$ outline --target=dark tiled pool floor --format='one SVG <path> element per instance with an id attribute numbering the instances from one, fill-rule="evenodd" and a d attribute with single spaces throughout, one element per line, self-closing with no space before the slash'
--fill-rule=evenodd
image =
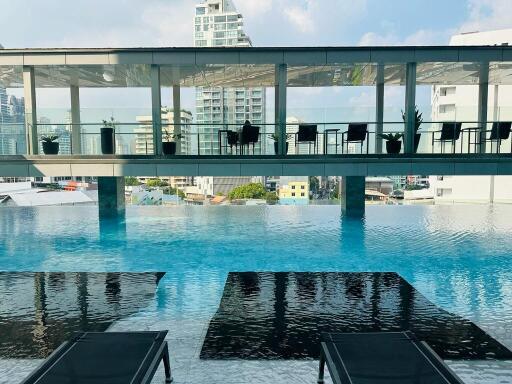
<path id="1" fill-rule="evenodd" d="M 361 332 L 411 330 L 421 339 L 426 341 L 443 359 L 512 359 L 512 352 L 470 321 L 441 309 L 429 301 L 411 285 L 396 273 L 292 272 L 231 272 L 228 276 L 219 308 L 209 324 L 200 355 L 201 359 L 316 359 L 319 355 L 319 337 L 322 332 Z"/>

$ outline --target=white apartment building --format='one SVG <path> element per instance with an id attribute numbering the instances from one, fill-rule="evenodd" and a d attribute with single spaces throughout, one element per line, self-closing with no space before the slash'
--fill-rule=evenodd
<path id="1" fill-rule="evenodd" d="M 135 154 L 152 154 L 154 150 L 153 137 L 152 116 L 136 116 L 136 120 L 140 125 L 134 129 L 135 137 Z M 192 121 L 192 116 L 191 112 L 185 110 L 181 110 L 181 132 L 182 136 L 179 142 L 181 147 L 177 149 L 177 154 L 182 154 L 187 155 L 192 154 L 193 146 L 190 125 Z M 174 134 L 174 126 L 168 124 L 172 124 L 174 120 L 174 110 L 163 107 L 161 116 L 162 126 L 162 135 L 165 140 L 167 134 L 171 135 Z"/>
<path id="2" fill-rule="evenodd" d="M 260 87 L 256 88 L 246 88 L 198 87 L 196 93 L 196 116 L 198 136 L 198 147 L 200 154 L 219 154 L 218 133 L 219 129 L 227 129 L 221 124 L 236 124 L 227 128 L 235 130 L 243 125 L 245 120 L 249 120 L 253 125 L 260 126 L 260 141 L 255 147 L 256 154 L 260 151 L 265 152 L 267 140 L 263 124 L 266 120 L 265 113 L 265 89 Z M 251 39 L 243 31 L 243 16 L 237 11 L 233 2 L 229 0 L 206 0 L 196 6 L 194 22 L 194 46 L 199 47 L 252 47 Z M 197 177 L 195 181 L 201 193 L 207 196 L 213 196 L 218 193 L 226 194 L 237 186 L 251 182 L 251 178 L 243 177 Z"/>
<path id="3" fill-rule="evenodd" d="M 226 88 L 216 87 L 212 88 L 198 87 L 196 95 L 196 119 L 198 124 L 200 154 L 218 154 L 219 149 L 217 131 L 224 128 L 221 124 L 235 124 L 240 127 L 247 119 L 254 125 L 259 125 L 265 123 L 265 90 L 261 88 Z M 248 47 L 252 45 L 250 38 L 243 31 L 243 16 L 238 13 L 232 1 L 228 0 L 205 0 L 203 3 L 196 5 L 196 14 L 194 20 L 194 46 L 199 47 Z M 261 135 L 257 150 L 266 148 L 266 135 Z"/>
<path id="4" fill-rule="evenodd" d="M 429 182 L 436 202 L 512 202 L 512 176 L 431 176 Z M 432 121 L 436 122 L 449 121 L 478 121 L 478 85 L 438 85 L 432 87 Z M 488 116 L 488 121 L 512 121 L 512 85 L 489 85 Z M 465 33 L 452 36 L 449 45 L 495 45 L 512 44 L 512 28 L 494 31 Z M 511 142 L 507 141 L 502 144 L 502 151 L 509 151 Z M 433 129 L 440 129 L 434 125 Z"/>

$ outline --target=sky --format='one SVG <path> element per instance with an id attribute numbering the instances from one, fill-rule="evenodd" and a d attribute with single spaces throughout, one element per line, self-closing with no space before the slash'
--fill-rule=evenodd
<path id="1" fill-rule="evenodd" d="M 233 0 L 237 8 L 244 15 L 245 31 L 251 38 L 254 46 L 330 46 L 363 45 L 446 45 L 453 34 L 470 31 L 512 28 L 512 0 Z M 198 0 L 1 0 L 0 13 L 0 43 L 6 48 L 49 47 L 85 47 L 192 46 L 192 36 L 195 5 Z M 345 95 L 335 90 L 323 90 L 305 89 L 292 91 L 290 99 L 312 107 L 323 105 L 329 99 L 334 109 L 338 105 L 340 97 L 346 97 L 348 106 L 365 100 L 372 104 L 373 97 L 370 92 L 361 89 L 358 95 Z M 41 101 L 50 107 L 60 103 L 63 99 L 56 94 Z M 387 99 L 390 103 L 395 99 L 401 101 L 401 91 L 390 90 Z M 128 96 L 116 99 L 120 103 L 127 103 L 135 98 Z M 94 96 L 89 100 L 85 96 L 84 103 L 94 106 Z M 184 97 L 184 103 L 193 103 L 193 97 Z M 326 92 L 336 93 L 339 97 L 327 97 Z M 103 106 L 104 99 L 98 98 Z"/>

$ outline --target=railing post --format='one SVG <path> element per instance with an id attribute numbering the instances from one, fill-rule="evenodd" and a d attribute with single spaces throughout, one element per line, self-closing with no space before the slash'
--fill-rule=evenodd
<path id="1" fill-rule="evenodd" d="M 286 123 L 287 107 L 286 103 L 287 95 L 287 64 L 277 64 L 275 68 L 276 81 L 275 82 L 275 122 L 279 139 L 278 152 L 279 155 L 286 155 Z"/>
<path id="2" fill-rule="evenodd" d="M 154 155 L 160 155 L 162 152 L 162 135 L 161 112 L 161 94 L 160 71 L 160 66 L 152 64 L 151 67 L 151 85 L 152 107 L 152 115 L 153 137 L 153 151 Z"/>
<path id="3" fill-rule="evenodd" d="M 181 135 L 182 131 L 181 122 L 181 104 L 180 85 L 173 85 L 173 117 L 174 135 Z M 181 155 L 181 139 L 176 139 L 176 153 Z"/>
<path id="4" fill-rule="evenodd" d="M 415 125 L 415 107 L 416 85 L 416 62 L 408 62 L 406 69 L 406 81 L 405 104 L 405 117 L 406 115 L 404 138 L 404 153 L 409 154 L 414 153 Z"/>
<path id="5" fill-rule="evenodd" d="M 478 113 L 479 135 L 479 140 L 478 153 L 486 153 L 486 133 L 488 116 L 488 97 L 489 75 L 489 62 L 481 62 L 480 65 L 479 81 L 478 96 Z"/>
<path id="6" fill-rule="evenodd" d="M 383 132 L 384 108 L 384 64 L 380 62 L 377 66 L 376 89 L 376 111 L 375 144 L 375 153 L 380 154 L 382 153 L 382 144 L 383 140 L 380 136 Z"/>
<path id="7" fill-rule="evenodd" d="M 25 112 L 25 122 L 26 138 L 27 152 L 31 155 L 37 155 L 39 152 L 39 146 L 37 132 L 37 117 L 36 98 L 35 75 L 33 66 L 23 66 L 23 73 L 24 94 Z"/>
<path id="8" fill-rule="evenodd" d="M 71 110 L 71 146 L 72 154 L 82 154 L 81 145 L 81 127 L 80 108 L 79 89 L 79 85 L 71 85 L 70 88 Z"/>

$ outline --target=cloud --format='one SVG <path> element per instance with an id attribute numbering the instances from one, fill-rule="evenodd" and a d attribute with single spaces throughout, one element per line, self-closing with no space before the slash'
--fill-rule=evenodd
<path id="1" fill-rule="evenodd" d="M 313 5 L 312 1 L 308 1 L 305 6 L 291 5 L 284 9 L 284 13 L 287 18 L 292 25 L 298 30 L 303 33 L 312 33 L 315 29 L 315 22 L 312 9 Z"/>
<path id="2" fill-rule="evenodd" d="M 363 46 L 398 46 L 411 45 L 415 46 L 430 45 L 441 45 L 446 43 L 453 30 L 447 30 L 437 31 L 426 29 L 421 29 L 401 39 L 395 32 L 386 32 L 385 34 L 381 35 L 374 32 L 369 32 L 364 34 L 359 41 L 358 45 Z"/>
<path id="3" fill-rule="evenodd" d="M 460 32 L 484 31 L 505 28 L 512 28 L 512 23 L 511 19 L 512 13 L 512 0 L 468 0 L 468 6 L 469 17 L 467 21 L 463 23 L 460 28 Z"/>

